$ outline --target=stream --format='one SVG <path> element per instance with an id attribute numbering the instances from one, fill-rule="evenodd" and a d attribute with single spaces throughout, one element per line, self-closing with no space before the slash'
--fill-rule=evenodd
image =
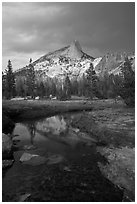
<path id="1" fill-rule="evenodd" d="M 86 133 L 80 131 L 80 129 L 72 126 L 72 121 L 82 113 L 68 114 L 58 115 L 47 118 L 43 118 L 39 120 L 24 121 L 17 123 L 12 134 L 17 135 L 14 139 L 16 149 L 14 153 L 15 162 L 14 162 L 13 166 L 3 173 L 3 201 L 20 202 L 18 201 L 43 202 L 45 201 L 60 202 L 64 201 L 69 202 L 71 201 L 76 202 L 109 202 L 122 202 L 123 191 L 121 190 L 104 177 L 101 173 L 98 166 L 98 162 L 107 162 L 96 150 L 97 145 L 98 145 L 96 140 Z M 23 162 L 19 161 L 24 153 L 35 155 L 39 155 L 40 159 L 45 158 L 41 163 L 39 159 Z"/>

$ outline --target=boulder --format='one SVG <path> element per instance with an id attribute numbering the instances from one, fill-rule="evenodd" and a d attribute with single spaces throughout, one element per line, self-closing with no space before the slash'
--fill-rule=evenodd
<path id="1" fill-rule="evenodd" d="M 47 161 L 47 158 L 44 157 L 39 155 L 31 154 L 27 153 L 23 153 L 23 154 L 20 159 L 20 161 L 24 164 L 35 166 L 43 164 Z"/>
<path id="2" fill-rule="evenodd" d="M 2 132 L 6 134 L 10 133 L 11 134 L 12 133 L 15 126 L 15 123 L 8 117 L 4 114 L 2 116 Z"/>
<path id="3" fill-rule="evenodd" d="M 23 154 L 20 159 L 21 162 L 29 161 L 32 157 L 37 157 L 38 155 L 27 153 L 26 152 L 24 153 Z"/>
<path id="4" fill-rule="evenodd" d="M 27 164 L 33 166 L 35 166 L 43 164 L 48 160 L 44 157 L 42 156 L 36 156 L 38 157 L 33 157 L 28 161 L 23 162 L 23 164 Z"/>
<path id="5" fill-rule="evenodd" d="M 12 146 L 13 148 L 13 142 L 10 135 L 9 134 L 7 135 L 3 133 L 2 134 L 2 159 L 9 159 L 13 157 Z"/>
<path id="6" fill-rule="evenodd" d="M 14 162 L 13 158 L 12 160 L 2 160 L 2 169 L 8 168 L 12 166 Z"/>

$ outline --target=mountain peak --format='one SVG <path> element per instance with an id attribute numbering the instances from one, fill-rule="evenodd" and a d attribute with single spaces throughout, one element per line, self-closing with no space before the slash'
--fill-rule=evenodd
<path id="1" fill-rule="evenodd" d="M 73 40 L 70 46 L 75 46 L 76 49 L 77 47 L 77 49 L 82 51 L 82 49 L 78 40 Z"/>
<path id="2" fill-rule="evenodd" d="M 74 40 L 71 44 L 68 49 L 68 53 L 67 53 L 70 58 L 74 59 L 78 59 L 82 57 L 83 56 L 83 52 L 79 42 L 76 40 Z"/>

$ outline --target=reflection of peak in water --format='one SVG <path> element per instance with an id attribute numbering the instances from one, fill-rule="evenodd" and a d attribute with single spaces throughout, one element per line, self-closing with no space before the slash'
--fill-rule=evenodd
<path id="1" fill-rule="evenodd" d="M 75 147 L 77 145 L 81 143 L 84 144 L 91 145 L 96 143 L 96 141 L 87 134 L 82 132 L 80 132 L 80 130 L 76 128 L 73 128 L 70 124 L 70 122 L 67 117 L 66 119 L 62 116 L 54 116 L 52 117 L 44 119 L 46 120 L 41 121 L 36 124 L 36 130 L 37 132 L 50 140 L 54 140 L 53 141 L 65 144 Z"/>
<path id="2" fill-rule="evenodd" d="M 63 132 L 67 129 L 67 125 L 63 117 L 61 116 L 55 116 L 48 118 L 42 121 L 37 123 L 36 125 L 36 129 L 39 130 L 40 130 L 47 133 L 50 132 L 53 134 L 58 135 L 62 132 Z"/>

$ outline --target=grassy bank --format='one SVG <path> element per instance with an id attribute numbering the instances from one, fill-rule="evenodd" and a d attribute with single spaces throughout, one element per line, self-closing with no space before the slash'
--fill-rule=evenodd
<path id="1" fill-rule="evenodd" d="M 2 106 L 3 114 L 7 115 L 9 117 L 14 120 L 29 119 L 44 117 L 61 113 L 68 112 L 77 111 L 88 110 L 92 110 L 91 102 L 89 101 L 54 101 L 50 100 L 44 101 L 41 100 L 37 101 L 13 101 L 3 100 Z"/>
<path id="2" fill-rule="evenodd" d="M 73 122 L 72 124 L 75 128 L 79 128 L 82 132 L 86 132 L 89 135 L 97 140 L 98 144 L 97 151 L 107 159 L 108 163 L 104 165 L 100 161 L 98 164 L 100 170 L 104 176 L 114 184 L 124 190 L 123 201 L 127 201 L 127 202 L 135 200 L 135 145 L 135 108 L 127 108 L 124 104 L 120 103 L 114 104 L 112 101 L 108 100 L 106 101 L 93 101 L 92 104 L 93 110 L 90 112 L 84 114 L 80 114 Z"/>
<path id="3" fill-rule="evenodd" d="M 48 116 L 66 112 L 80 111 L 87 110 L 104 110 L 102 109 L 113 107 L 114 109 L 118 107 L 124 106 L 122 102 L 114 103 L 114 100 L 95 100 L 91 101 L 87 100 L 72 100 L 68 101 L 48 100 L 27 100 L 17 101 L 3 100 L 2 102 L 2 106 L 3 114 L 5 114 L 11 118 L 14 119 L 31 119 L 41 117 L 46 117 Z"/>

